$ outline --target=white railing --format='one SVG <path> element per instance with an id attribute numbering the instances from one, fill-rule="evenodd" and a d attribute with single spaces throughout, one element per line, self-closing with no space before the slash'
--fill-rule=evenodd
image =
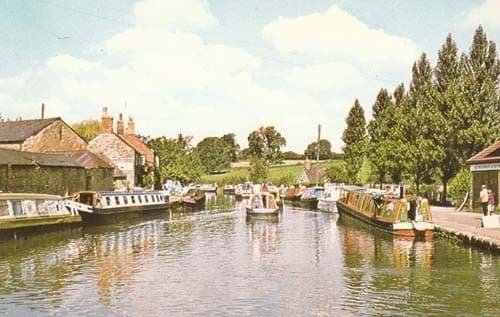
<path id="1" fill-rule="evenodd" d="M 80 203 L 70 200 L 65 200 L 65 207 L 69 210 L 71 214 L 75 216 L 82 212 L 89 213 L 93 213 L 94 211 L 92 206 Z"/>

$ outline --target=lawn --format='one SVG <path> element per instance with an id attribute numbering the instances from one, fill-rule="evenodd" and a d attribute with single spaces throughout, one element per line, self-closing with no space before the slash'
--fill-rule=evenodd
<path id="1" fill-rule="evenodd" d="M 294 183 L 302 171 L 304 166 L 301 163 L 293 165 L 277 166 L 272 166 L 269 171 L 269 180 L 273 183 L 277 184 L 284 183 Z M 211 175 L 207 175 L 202 178 L 202 183 L 216 183 L 220 185 L 245 182 L 249 178 L 248 168 L 244 167 L 234 167 L 227 173 Z M 320 163 L 320 166 L 327 168 L 340 162 L 341 161 L 326 161 Z"/>

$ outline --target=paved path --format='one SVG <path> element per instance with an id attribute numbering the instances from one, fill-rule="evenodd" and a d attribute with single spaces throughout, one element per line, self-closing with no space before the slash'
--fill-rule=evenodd
<path id="1" fill-rule="evenodd" d="M 487 229 L 481 227 L 482 214 L 469 212 L 456 212 L 453 208 L 432 206 L 431 209 L 436 228 L 439 232 L 457 237 L 466 243 L 479 245 L 495 251 L 500 251 L 500 229 Z"/>

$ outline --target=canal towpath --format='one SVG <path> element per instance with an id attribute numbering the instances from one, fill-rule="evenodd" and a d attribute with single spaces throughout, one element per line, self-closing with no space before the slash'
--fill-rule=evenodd
<path id="1" fill-rule="evenodd" d="M 446 236 L 455 237 L 467 244 L 476 245 L 483 248 L 489 249 L 493 251 L 500 252 L 500 229 L 482 228 L 482 214 L 471 212 L 458 212 L 452 207 L 444 207 L 432 206 L 431 208 L 434 222 L 438 233 Z"/>

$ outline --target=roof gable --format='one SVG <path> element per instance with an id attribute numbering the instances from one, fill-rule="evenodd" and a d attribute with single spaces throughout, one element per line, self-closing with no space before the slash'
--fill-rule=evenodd
<path id="1" fill-rule="evenodd" d="M 478 153 L 472 157 L 466 162 L 469 164 L 487 163 L 492 162 L 500 162 L 500 140 L 497 140 L 497 141 L 482 151 Z"/>
<path id="2" fill-rule="evenodd" d="M 21 143 L 30 137 L 35 135 L 53 123 L 62 119 L 58 117 L 57 118 L 41 119 L 30 120 L 10 121 L 6 121 L 0 122 L 0 143 Z"/>
<path id="3" fill-rule="evenodd" d="M 139 138 L 135 135 L 131 134 L 126 134 L 128 135 L 120 136 L 120 137 L 124 139 L 133 147 L 143 156 L 145 157 L 147 163 L 149 163 L 153 164 L 154 162 L 154 152 Z"/>

